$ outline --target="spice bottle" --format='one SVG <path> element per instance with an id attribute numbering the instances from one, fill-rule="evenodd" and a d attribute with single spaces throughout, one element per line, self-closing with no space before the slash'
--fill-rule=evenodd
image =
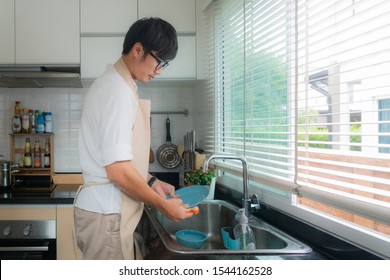
<path id="1" fill-rule="evenodd" d="M 30 110 L 29 113 L 30 130 L 31 133 L 36 133 L 36 119 L 35 112 L 32 110 Z"/>
<path id="2" fill-rule="evenodd" d="M 46 112 L 45 115 L 45 132 L 47 133 L 51 133 L 52 131 L 52 113 L 50 112 Z"/>
<path id="3" fill-rule="evenodd" d="M 15 101 L 14 116 L 13 114 L 12 123 L 12 132 L 15 133 L 20 133 L 21 131 L 22 124 L 21 120 L 20 111 L 20 103 L 19 101 Z"/>
<path id="4" fill-rule="evenodd" d="M 49 140 L 47 137 L 45 141 L 44 156 L 44 167 L 46 168 L 50 168 L 50 147 Z"/>
<path id="5" fill-rule="evenodd" d="M 35 139 L 34 150 L 34 167 L 36 168 L 40 168 L 42 164 L 40 146 L 40 142 L 38 138 Z"/>
<path id="6" fill-rule="evenodd" d="M 27 168 L 31 168 L 32 166 L 32 160 L 31 147 L 30 140 L 31 139 L 27 138 L 25 140 L 25 148 L 23 162 L 23 167 Z"/>
<path id="7" fill-rule="evenodd" d="M 37 125 L 36 132 L 39 133 L 44 133 L 45 130 L 44 117 L 42 114 L 38 114 L 37 119 Z"/>
<path id="8" fill-rule="evenodd" d="M 24 133 L 28 133 L 30 132 L 29 121 L 29 110 L 26 108 L 23 109 L 22 120 L 22 132 Z"/>

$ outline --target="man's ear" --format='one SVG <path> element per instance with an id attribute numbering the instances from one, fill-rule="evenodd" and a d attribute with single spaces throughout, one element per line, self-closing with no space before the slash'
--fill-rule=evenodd
<path id="1" fill-rule="evenodd" d="M 132 49 L 133 55 L 136 57 L 140 56 L 138 55 L 143 55 L 144 49 L 141 43 L 140 42 L 136 42 L 138 43 L 135 43 Z"/>

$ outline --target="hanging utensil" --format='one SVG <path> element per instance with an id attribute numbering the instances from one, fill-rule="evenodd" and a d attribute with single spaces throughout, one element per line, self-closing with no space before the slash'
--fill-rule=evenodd
<path id="1" fill-rule="evenodd" d="M 185 136 L 184 134 L 184 150 L 182 155 L 184 166 L 184 171 L 189 171 L 189 153 L 188 136 L 188 132 Z"/>
<path id="2" fill-rule="evenodd" d="M 157 158 L 159 163 L 164 167 L 170 169 L 177 167 L 180 164 L 181 160 L 180 155 L 179 157 L 177 146 L 171 143 L 170 125 L 170 121 L 169 116 L 166 120 L 166 129 L 167 131 L 166 142 L 164 145 L 160 146 L 157 152 Z"/>
<path id="3" fill-rule="evenodd" d="M 150 147 L 149 156 L 149 163 L 153 163 L 154 161 L 154 153 L 152 147 Z M 151 120 L 152 122 L 152 118 L 150 116 L 150 131 L 152 126 Z"/>
<path id="4" fill-rule="evenodd" d="M 190 131 L 192 132 L 189 132 L 189 167 L 192 171 L 193 170 L 196 168 L 196 164 L 195 147 L 195 131 Z"/>

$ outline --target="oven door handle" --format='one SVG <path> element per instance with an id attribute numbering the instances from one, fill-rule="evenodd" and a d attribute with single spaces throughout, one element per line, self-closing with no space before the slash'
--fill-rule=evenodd
<path id="1" fill-rule="evenodd" d="M 20 252 L 24 251 L 28 252 L 39 251 L 43 252 L 44 251 L 49 251 L 49 247 L 47 246 L 15 246 L 11 247 L 0 247 L 0 252 Z"/>

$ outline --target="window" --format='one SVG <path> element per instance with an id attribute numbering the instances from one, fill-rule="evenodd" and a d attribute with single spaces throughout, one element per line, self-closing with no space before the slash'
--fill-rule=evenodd
<path id="1" fill-rule="evenodd" d="M 283 1 L 268 1 L 265 5 L 259 2 L 228 1 L 222 4 L 216 15 L 216 63 L 217 67 L 216 88 L 217 98 L 216 119 L 217 124 L 216 129 L 217 141 L 214 148 L 216 152 L 243 154 L 251 161 L 252 166 L 257 166 L 251 170 L 259 176 L 266 175 L 285 180 L 291 180 L 293 165 L 291 117 L 293 113 L 288 94 L 289 56 L 287 43 L 288 39 L 288 11 Z"/>
<path id="2" fill-rule="evenodd" d="M 380 146 L 379 149 L 379 153 L 383 153 L 390 154 L 390 149 L 388 146 L 390 143 L 390 99 L 389 99 L 378 100 L 379 104 L 379 122 L 378 127 L 379 133 L 383 133 L 379 136 L 379 142 Z M 380 144 L 383 144 L 387 146 L 383 146 Z"/>
<path id="3" fill-rule="evenodd" d="M 289 189 L 292 207 L 327 217 L 386 242 L 390 242 L 390 168 L 389 164 L 390 140 L 390 2 L 377 0 L 344 1 L 262 0 L 217 0 L 210 5 L 207 12 L 213 11 L 214 44 L 215 66 L 214 86 L 215 96 L 215 139 L 209 148 L 218 153 L 244 154 L 249 161 L 251 178 L 260 181 L 278 182 L 282 189 Z M 222 170 L 239 170 L 239 166 L 227 162 L 217 166 Z"/>

